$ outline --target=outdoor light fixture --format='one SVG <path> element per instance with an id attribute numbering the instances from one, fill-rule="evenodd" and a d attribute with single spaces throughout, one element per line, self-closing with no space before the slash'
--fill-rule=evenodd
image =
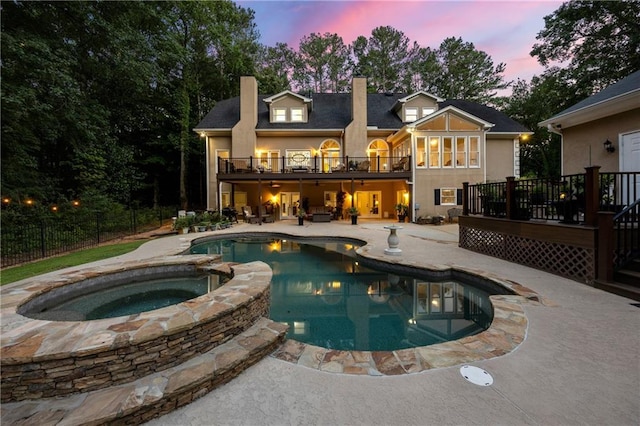
<path id="1" fill-rule="evenodd" d="M 607 139 L 604 143 L 604 147 L 607 152 L 611 153 L 615 152 L 615 148 L 610 140 Z"/>

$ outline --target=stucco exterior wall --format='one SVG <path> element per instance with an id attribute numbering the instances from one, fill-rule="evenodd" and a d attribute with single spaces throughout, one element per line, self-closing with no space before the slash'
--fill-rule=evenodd
<path id="1" fill-rule="evenodd" d="M 515 160 L 513 146 L 514 148 L 514 141 L 510 139 L 489 139 L 489 135 L 487 135 L 486 150 L 486 156 L 484 166 L 480 166 L 486 169 L 486 178 L 488 182 L 495 181 L 504 181 L 507 176 L 514 176 L 514 172 Z"/>
<path id="2" fill-rule="evenodd" d="M 240 97 L 240 120 L 232 130 L 232 136 L 234 141 L 242 141 L 233 145 L 233 157 L 239 158 L 254 155 L 256 142 L 256 137 L 255 128 L 257 123 L 258 111 L 258 91 L 257 82 L 254 77 L 241 77 L 240 86 L 241 86 Z"/>
<path id="3" fill-rule="evenodd" d="M 417 169 L 415 174 L 414 183 L 416 189 L 414 202 L 420 204 L 419 216 L 436 215 L 446 215 L 447 210 L 453 207 L 460 207 L 455 205 L 436 205 L 435 194 L 434 189 L 447 188 L 451 188 L 462 189 L 464 181 L 473 184 L 483 181 L 483 169 L 439 169 L 423 170 Z"/>
<path id="4" fill-rule="evenodd" d="M 344 154 L 357 157 L 363 157 L 365 156 L 368 143 L 367 138 L 367 99 L 366 78 L 361 77 L 353 78 L 352 87 L 352 121 L 345 129 L 344 150 Z"/>
<path id="5" fill-rule="evenodd" d="M 563 155 L 562 174 L 568 174 L 583 173 L 586 166 L 597 165 L 601 166 L 600 172 L 618 172 L 620 167 L 620 134 L 627 133 L 640 130 L 640 108 L 636 109 L 583 124 L 567 128 L 562 130 L 563 144 Z M 603 144 L 607 139 L 611 141 L 616 149 L 615 153 L 610 153 L 605 150 Z"/>

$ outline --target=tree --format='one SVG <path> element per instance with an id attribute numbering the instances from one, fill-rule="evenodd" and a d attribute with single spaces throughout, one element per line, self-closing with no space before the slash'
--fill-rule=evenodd
<path id="1" fill-rule="evenodd" d="M 640 69 L 640 1 L 577 1 L 573 0 L 563 4 L 552 14 L 545 17 L 545 28 L 537 34 L 538 43 L 534 44 L 531 53 L 545 67 L 558 63 L 567 63 L 566 68 L 575 84 L 575 89 L 586 97 L 627 76 Z"/>
<path id="2" fill-rule="evenodd" d="M 191 130 L 217 100 L 236 95 L 239 91 L 239 76 L 253 73 L 258 44 L 252 12 L 238 7 L 229 1 L 211 2 L 15 2 L 2 3 L 2 83 L 0 87 L 2 99 L 2 194 L 13 198 L 36 197 L 42 202 L 93 194 L 121 202 L 130 202 L 134 197 L 156 202 L 165 193 L 164 202 L 175 203 L 178 195 L 178 176 L 182 173 L 182 200 L 184 204 L 200 185 L 188 185 L 202 178 L 201 156 L 202 142 Z M 177 189 L 169 197 L 161 188 Z M 181 148 L 184 160 L 179 162 Z"/>
<path id="3" fill-rule="evenodd" d="M 465 42 L 460 38 L 449 37 L 442 42 L 435 54 L 438 66 L 431 71 L 430 78 L 434 79 L 434 89 L 440 97 L 454 99 L 463 99 L 490 104 L 497 90 L 507 88 L 509 84 L 504 82 L 502 74 L 506 68 L 504 62 L 494 66 L 492 59 L 484 52 L 476 50 L 473 43 Z"/>
<path id="4" fill-rule="evenodd" d="M 349 69 L 349 48 L 344 43 L 341 37 L 336 34 L 326 33 L 322 35 L 311 32 L 310 36 L 304 36 L 300 42 L 298 54 L 295 61 L 294 72 L 294 80 L 299 89 L 303 91 L 309 90 L 317 92 L 342 92 L 348 87 Z"/>
<path id="5" fill-rule="evenodd" d="M 260 88 L 259 92 L 275 94 L 287 90 L 291 90 L 290 80 L 293 75 L 297 53 L 285 43 L 277 43 L 275 47 L 261 46 L 258 52 L 256 60 L 256 78 Z"/>
<path id="6" fill-rule="evenodd" d="M 410 41 L 404 33 L 389 26 L 383 26 L 373 29 L 370 39 L 360 36 L 353 43 L 353 54 L 355 58 L 357 73 L 368 76 L 369 91 L 382 92 L 404 91 L 403 82 L 407 81 L 407 69 L 418 47 L 415 43 L 409 48 Z"/>
<path id="7" fill-rule="evenodd" d="M 532 130 L 535 133 L 521 144 L 521 175 L 542 178 L 553 178 L 560 176 L 561 166 L 560 148 L 561 142 L 560 136 L 544 128 L 539 127 L 538 123 L 549 117 L 549 115 L 564 109 L 576 102 L 575 93 L 570 93 L 570 87 L 567 83 L 567 73 L 563 70 L 554 67 L 541 76 L 534 76 L 530 83 L 520 80 L 516 81 L 513 86 L 512 96 L 504 99 L 503 112 Z"/>
<path id="8" fill-rule="evenodd" d="M 407 92 L 415 92 L 421 90 L 431 93 L 436 93 L 438 90 L 436 83 L 441 71 L 436 56 L 436 52 L 429 48 L 418 47 L 414 55 L 408 63 L 407 71 L 404 84 Z"/>

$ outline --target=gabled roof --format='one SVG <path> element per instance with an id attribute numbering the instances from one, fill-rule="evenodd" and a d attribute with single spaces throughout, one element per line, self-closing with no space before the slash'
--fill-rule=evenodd
<path id="1" fill-rule="evenodd" d="M 314 106 L 307 123 L 270 123 L 268 105 L 263 101 L 271 96 L 259 95 L 258 100 L 258 122 L 256 128 L 261 130 L 278 129 L 300 130 L 327 129 L 344 129 L 351 121 L 351 93 L 315 93 L 309 97 L 313 102 Z M 528 129 L 505 114 L 493 108 L 470 101 L 462 100 L 446 100 L 438 104 L 440 109 L 451 106 L 483 121 L 494 124 L 488 133 L 530 133 Z M 393 110 L 394 103 L 408 95 L 404 94 L 395 94 L 373 93 L 367 95 L 367 126 L 392 132 L 401 129 L 405 124 Z M 211 130 L 230 130 L 240 121 L 240 101 L 239 96 L 216 103 L 214 107 L 195 128 L 196 131 Z"/>
<path id="2" fill-rule="evenodd" d="M 587 98 L 564 110 L 550 118 L 537 124 L 542 127 L 548 127 L 553 131 L 585 123 L 640 107 L 640 71 L 637 71 L 617 82 L 611 85 L 599 92 Z"/>
<path id="3" fill-rule="evenodd" d="M 297 98 L 305 103 L 311 103 L 312 99 L 292 92 L 288 90 L 286 90 L 275 95 L 264 98 L 263 101 L 266 103 L 270 103 L 285 96 Z"/>
<path id="4" fill-rule="evenodd" d="M 435 112 L 407 125 L 409 127 L 414 128 L 418 127 L 423 123 L 429 121 L 438 116 L 444 114 L 448 112 L 452 112 L 462 116 L 481 125 L 485 130 L 490 128 L 494 126 L 494 124 L 474 115 L 467 112 L 455 106 L 449 105 L 440 108 Z"/>
<path id="5" fill-rule="evenodd" d="M 351 95 L 348 93 L 316 93 L 310 98 L 306 98 L 313 101 L 314 105 L 313 112 L 309 113 L 307 122 L 289 123 L 276 123 L 270 122 L 270 118 L 268 106 L 265 102 L 259 102 L 258 109 L 258 121 L 256 129 L 266 130 L 267 129 L 302 129 L 306 130 L 319 129 L 343 129 L 351 122 Z M 264 98 L 259 95 L 259 99 Z"/>
<path id="6" fill-rule="evenodd" d="M 440 103 L 438 107 L 443 108 L 450 105 L 455 107 L 460 110 L 493 124 L 493 126 L 488 133 L 531 133 L 530 130 L 504 113 L 493 108 L 474 102 L 466 100 L 446 100 Z"/>
<path id="7" fill-rule="evenodd" d="M 399 110 L 403 104 L 419 96 L 424 96 L 432 99 L 436 102 L 441 102 L 445 100 L 437 96 L 424 91 L 418 91 L 420 92 L 413 93 L 397 100 L 393 107 L 394 111 Z"/>

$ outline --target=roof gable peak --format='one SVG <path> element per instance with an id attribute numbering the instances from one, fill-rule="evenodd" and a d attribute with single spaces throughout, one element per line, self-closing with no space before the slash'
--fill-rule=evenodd
<path id="1" fill-rule="evenodd" d="M 422 124 L 433 119 L 438 116 L 451 112 L 457 115 L 461 116 L 482 126 L 486 131 L 495 125 L 494 124 L 480 118 L 461 109 L 451 105 L 445 107 L 410 124 L 410 127 L 414 129 L 418 127 Z"/>
<path id="2" fill-rule="evenodd" d="M 311 103 L 312 99 L 293 92 L 292 92 L 288 90 L 284 91 L 269 97 L 263 99 L 264 102 L 268 104 L 271 103 L 276 100 L 286 96 L 293 97 L 294 97 L 300 100 L 305 103 Z"/>

